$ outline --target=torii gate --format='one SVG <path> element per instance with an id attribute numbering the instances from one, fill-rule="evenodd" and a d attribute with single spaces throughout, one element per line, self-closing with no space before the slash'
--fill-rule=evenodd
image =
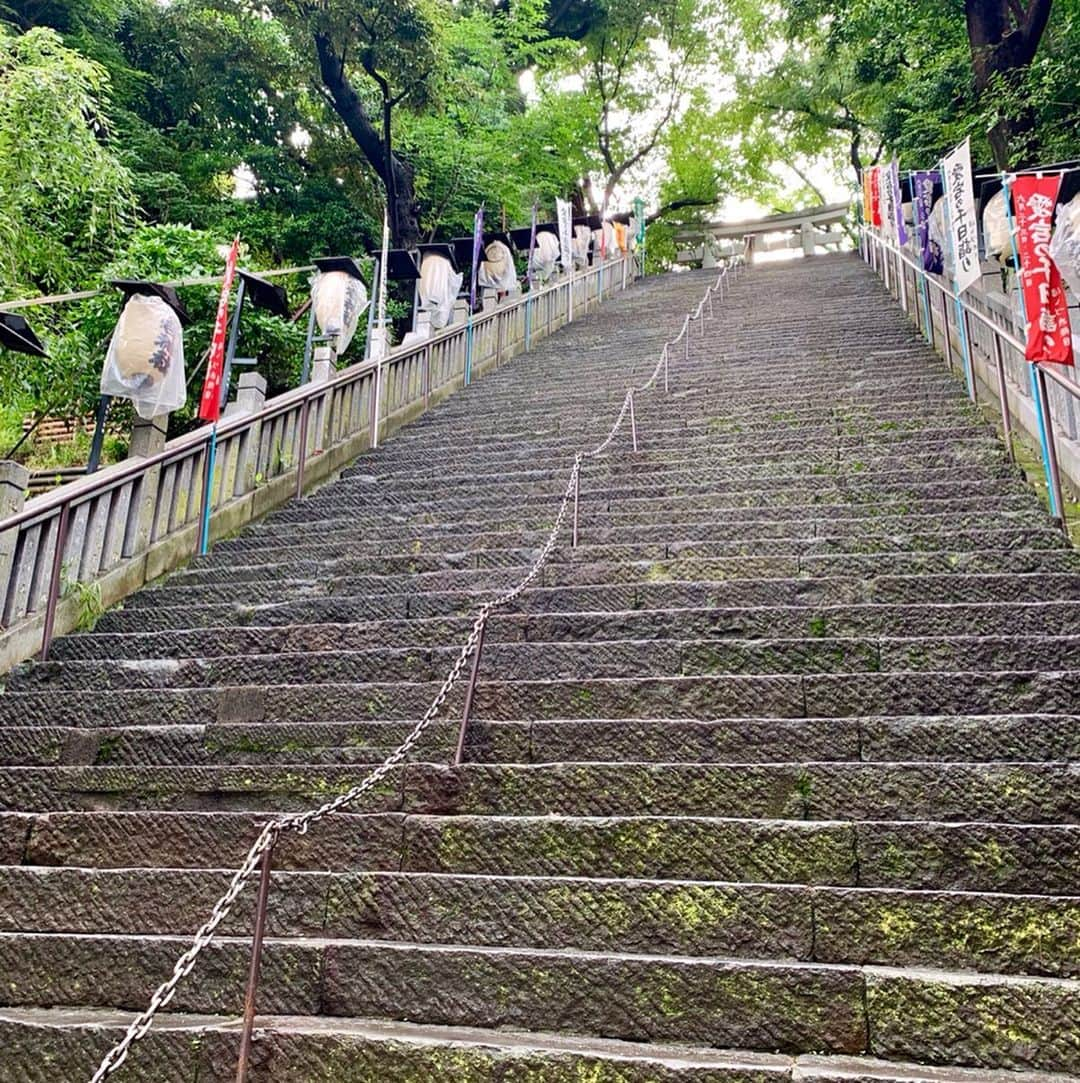
<path id="1" fill-rule="evenodd" d="M 802 249 L 804 256 L 813 256 L 818 248 L 833 246 L 837 248 L 848 238 L 844 232 L 833 228 L 843 223 L 850 211 L 850 203 L 845 202 L 823 205 L 746 221 L 729 222 L 715 221 L 698 228 L 685 230 L 675 235 L 679 250 L 676 258 L 678 263 L 699 263 L 706 268 L 714 266 L 717 258 L 742 250 L 745 241 L 748 258 L 752 259 L 753 253 L 787 248 Z"/>

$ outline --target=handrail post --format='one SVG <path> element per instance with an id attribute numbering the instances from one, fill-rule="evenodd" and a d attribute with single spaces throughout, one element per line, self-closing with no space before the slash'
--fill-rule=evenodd
<path id="1" fill-rule="evenodd" d="M 485 609 L 481 616 L 478 629 L 477 641 L 463 708 L 463 713 L 453 763 L 455 767 L 460 766 L 463 761 L 468 728 L 471 717 L 479 668 L 484 641 L 488 613 Z"/>
<path id="2" fill-rule="evenodd" d="M 256 996 L 261 966 L 261 955 L 266 923 L 273 851 L 276 840 L 276 835 L 263 853 L 261 864 L 252 943 L 252 951 L 244 1007 L 244 1013 L 236 1076 L 236 1083 L 246 1083 L 249 1065 Z"/>
<path id="3" fill-rule="evenodd" d="M 1016 460 L 1012 440 L 1011 421 L 1001 339 L 997 332 L 992 332 L 998 383 L 999 398 L 1003 428 L 1003 436 L 1006 443 L 1008 456 L 1011 462 Z"/>
<path id="4" fill-rule="evenodd" d="M 638 450 L 636 423 L 634 405 L 633 388 L 627 392 L 629 403 L 629 413 L 631 426 L 633 451 L 636 453 Z"/>
<path id="5" fill-rule="evenodd" d="M 1067 532 L 1054 436 L 1053 422 L 1047 390 L 1045 374 L 1039 365 L 1033 362 L 1030 366 L 1031 377 L 1036 399 L 1036 409 L 1042 445 L 1045 472 L 1049 493 L 1051 514 L 1058 519 L 1063 530 Z"/>
<path id="6" fill-rule="evenodd" d="M 46 602 L 46 608 L 42 638 L 41 661 L 47 661 L 54 631 L 56 610 L 60 595 L 64 551 L 66 546 L 70 513 L 70 502 L 66 502 L 61 506 L 57 523 L 57 530 Z"/>
<path id="7" fill-rule="evenodd" d="M 302 498 L 308 436 L 310 399 L 306 398 L 303 402 L 301 409 L 296 486 L 296 499 Z"/>

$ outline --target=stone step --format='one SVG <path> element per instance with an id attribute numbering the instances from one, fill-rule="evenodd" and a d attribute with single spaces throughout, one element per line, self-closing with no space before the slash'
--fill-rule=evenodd
<path id="1" fill-rule="evenodd" d="M 945 966 L 976 971 L 1066 977 L 1080 975 L 1080 897 L 913 891 L 750 883 L 397 873 L 277 872 L 272 877 L 267 933 L 275 937 L 376 938 L 380 940 L 682 955 L 710 955 L 862 965 Z M 93 869 L 0 866 L 0 889 L 11 902 L 0 913 L 0 933 L 163 935 L 200 925 L 233 875 L 226 869 Z M 245 936 L 253 927 L 254 897 L 247 892 L 220 928 L 223 936 Z"/>
<path id="2" fill-rule="evenodd" d="M 1071 714 L 1080 696 L 1080 670 L 1032 671 L 1006 672 L 913 671 L 882 673 L 630 678 L 597 678 L 502 681 L 483 676 L 476 689 L 472 716 L 480 720 L 592 718 L 688 718 L 717 719 L 766 715 L 784 718 L 890 716 L 909 714 Z M 68 727 L 100 728 L 101 718 L 124 717 L 129 724 L 205 724 L 213 722 L 345 722 L 416 718 L 423 714 L 438 693 L 441 683 L 371 683 L 365 684 L 241 685 L 212 689 L 137 689 L 76 696 L 68 691 L 11 692 L 0 695 L 0 726 L 62 723 Z M 446 706 L 446 717 L 458 717 L 462 695 L 456 689 Z"/>
<path id="3" fill-rule="evenodd" d="M 972 637 L 734 639 L 595 640 L 586 642 L 538 641 L 486 644 L 483 654 L 483 673 L 497 674 L 504 683 L 544 673 L 559 681 L 593 677 L 650 677 L 743 674 L 850 674 L 862 672 L 951 671 L 1005 672 L 1066 669 L 1078 655 L 1080 636 Z M 8 692 L 71 690 L 75 692 L 132 689 L 199 689 L 243 685 L 268 687 L 304 684 L 436 681 L 450 670 L 460 649 L 422 647 L 287 653 L 277 652 L 213 658 L 76 661 L 52 661 L 24 667 L 7 678 Z"/>
<path id="4" fill-rule="evenodd" d="M 872 604 L 819 607 L 809 616 L 804 606 L 552 613 L 495 613 L 487 623 L 487 642 L 556 641 L 587 641 L 599 638 L 661 639 L 676 633 L 705 638 L 816 637 L 890 636 L 900 638 L 922 635 L 932 637 L 1067 634 L 1080 625 L 1080 602 L 1045 603 Z M 435 647 L 466 640 L 473 621 L 468 617 L 372 621 L 361 624 L 263 624 L 262 619 L 282 616 L 277 607 L 257 608 L 248 626 L 176 627 L 166 631 L 142 631 L 142 614 L 119 609 L 105 618 L 113 631 L 68 636 L 56 641 L 50 655 L 57 660 L 211 658 L 227 655 L 363 650 L 369 648 Z M 183 611 L 174 608 L 167 617 L 183 622 Z"/>
<path id="5" fill-rule="evenodd" d="M 751 607 L 803 605 L 807 607 L 867 603 L 900 604 L 974 602 L 1044 602 L 1080 600 L 1080 574 L 1072 572 L 991 574 L 974 572 L 969 574 L 880 575 L 871 579 L 854 576 L 798 577 L 703 581 L 695 580 L 532 587 L 514 604 L 516 608 L 537 612 L 654 610 L 658 609 Z M 350 623 L 360 620 L 393 619 L 466 615 L 508 588 L 507 577 L 490 576 L 493 581 L 484 588 L 441 591 L 327 595 L 331 585 L 314 580 L 277 583 L 275 593 L 252 584 L 143 592 L 128 610 L 146 609 L 145 628 L 152 629 L 166 609 L 182 607 L 189 612 L 202 603 L 214 607 L 215 618 L 225 606 L 280 606 L 286 603 L 266 601 L 270 596 L 290 601 L 290 624 L 332 619 Z M 236 623 L 254 623 L 254 612 L 246 621 L 244 609 L 233 608 Z M 182 627 L 199 626 L 194 618 Z"/>
<path id="6" fill-rule="evenodd" d="M 738 718 L 713 721 L 686 719 L 541 720 L 492 722 L 473 720 L 466 749 L 472 762 L 536 763 L 581 762 L 775 762 L 797 754 L 800 759 L 885 762 L 898 760 L 1063 761 L 1080 759 L 1080 728 L 1075 715 L 948 716 L 829 719 Z M 0 728 L 0 763 L 23 766 L 184 765 L 339 764 L 371 762 L 390 754 L 412 730 L 417 720 L 397 722 L 311 723 L 221 723 L 68 728 L 53 726 Z M 410 759 L 449 759 L 457 743 L 460 722 L 450 719 L 433 724 Z"/>
<path id="7" fill-rule="evenodd" d="M 1049 1071 L 1080 1071 L 1080 982 L 1062 979 L 784 962 L 753 962 L 728 958 L 515 949 L 458 945 L 431 946 L 360 939 L 268 939 L 264 943 L 259 1003 L 269 1013 L 404 1018 L 437 1025 L 529 1028 L 636 1041 L 678 1041 L 779 1052 L 878 1053 L 898 1059 L 946 1042 L 952 1062 L 990 1068 L 1025 1067 Z M 184 938 L 46 934 L 0 935 L 0 959 L 13 979 L 0 987 L 0 1003 L 41 1008 L 90 1000 L 89 1007 L 140 1009 L 148 991 L 188 943 Z M 199 983 L 182 983 L 171 1006 L 176 1010 L 233 1015 L 241 1010 L 249 950 L 248 941 L 221 937 L 202 951 Z M 1023 1027 L 1024 1041 L 1015 1038 L 1015 1027 Z"/>
<path id="8" fill-rule="evenodd" d="M 1073 1075 L 933 1067 L 863 1056 L 787 1055 L 690 1047 L 652 1041 L 641 1043 L 544 1033 L 338 1018 L 259 1015 L 248 1078 L 253 1083 L 297 1083 L 319 1079 L 426 1081 L 451 1078 L 460 1083 L 496 1083 L 510 1079 L 539 1083 L 582 1078 L 594 1083 L 996 1083 L 1076 1083 Z M 7 1054 L 0 1066 L 0 1083 L 53 1083 L 57 1079 L 89 1077 L 112 1043 L 122 1038 L 130 1017 L 107 1009 L 23 1008 L 0 1010 L 0 1037 Z M 113 1077 L 120 1083 L 153 1077 L 156 1083 L 233 1083 L 236 1069 L 237 1025 L 233 1018 L 162 1012 L 132 1060 Z M 41 1058 L 47 1047 L 49 1065 Z"/>
<path id="9" fill-rule="evenodd" d="M 403 871 L 466 874 L 744 881 L 1020 894 L 1073 894 L 1080 871 L 1080 827 L 1069 825 L 990 824 L 977 822 L 752 820 L 709 817 L 440 816 L 338 813 L 302 837 L 284 834 L 275 851 L 275 869 Z M 233 812 L 102 812 L 0 813 L 0 864 L 95 867 L 236 867 L 258 834 L 266 814 Z"/>
<path id="10" fill-rule="evenodd" d="M 892 574 L 943 573 L 1057 572 L 1080 569 L 1080 556 L 1067 549 L 1021 549 L 896 553 L 889 554 L 804 552 L 802 545 L 770 553 L 709 556 L 692 552 L 669 553 L 670 547 L 656 544 L 637 547 L 594 547 L 557 551 L 541 571 L 539 582 L 550 584 L 593 581 L 601 574 L 604 581 L 633 581 L 655 577 L 685 579 L 695 575 L 705 579 L 761 577 L 772 578 L 794 574 L 818 577 L 852 574 L 876 575 L 885 570 Z M 455 580 L 481 572 L 489 579 L 494 568 L 524 575 L 538 555 L 537 550 L 518 548 L 447 553 L 403 552 L 378 556 L 278 562 L 192 570 L 169 577 L 169 588 L 326 578 L 340 584 L 360 575 L 368 579 L 404 577 L 417 589 L 433 582 L 432 576 L 453 576 Z"/>
<path id="11" fill-rule="evenodd" d="M 1080 779 L 1079 763 L 1041 762 L 969 763 L 926 761 L 887 763 L 825 761 L 715 764 L 658 763 L 466 764 L 458 768 L 418 762 L 394 769 L 358 805 L 361 810 L 399 810 L 432 814 L 597 816 L 631 814 L 816 819 L 974 820 L 1055 824 L 1080 823 L 1074 789 Z M 57 811 L 75 809 L 212 809 L 304 811 L 347 791 L 365 775 L 363 765 L 194 766 L 0 767 L 0 807 L 7 811 Z"/>

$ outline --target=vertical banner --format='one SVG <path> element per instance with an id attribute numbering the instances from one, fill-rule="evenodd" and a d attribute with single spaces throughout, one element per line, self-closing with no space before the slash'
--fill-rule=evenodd
<path id="1" fill-rule="evenodd" d="M 229 300 L 238 258 L 239 240 L 239 235 L 233 241 L 227 256 L 225 270 L 202 393 L 198 415 L 201 420 L 215 422 L 219 419 L 221 410 L 221 389 L 224 362 Z"/>
<path id="2" fill-rule="evenodd" d="M 481 205 L 474 217 L 474 225 L 470 287 L 470 312 L 476 309 L 478 273 L 479 265 L 483 248 L 483 237 L 484 209 Z"/>
<path id="3" fill-rule="evenodd" d="M 891 166 L 879 167 L 879 216 L 881 223 L 881 231 L 884 238 L 894 243 L 898 241 L 896 223 L 895 195 L 891 172 Z"/>
<path id="4" fill-rule="evenodd" d="M 1020 275 L 1025 304 L 1027 324 L 1026 360 L 1073 366 L 1074 362 L 1067 302 L 1060 271 L 1050 256 L 1049 249 L 1053 231 L 1054 212 L 1061 183 L 1061 174 L 1044 175 L 1036 174 L 1015 176 L 1011 187 L 1017 222 L 1021 271 Z"/>
<path id="5" fill-rule="evenodd" d="M 939 170 L 915 172 L 912 176 L 914 221 L 916 226 L 916 236 L 921 255 L 923 270 L 936 274 L 943 274 L 944 266 L 943 253 L 940 245 L 931 235 L 930 222 L 934 201 L 935 188 L 940 179 Z"/>
<path id="6" fill-rule="evenodd" d="M 871 170 L 868 168 L 864 168 L 862 174 L 862 197 L 863 221 L 866 226 L 872 225 Z"/>
<path id="7" fill-rule="evenodd" d="M 894 158 L 890 166 L 890 185 L 892 192 L 892 198 L 895 215 L 894 217 L 897 242 L 902 247 L 907 245 L 909 238 L 904 217 L 903 202 L 899 176 L 899 161 Z"/>
<path id="8" fill-rule="evenodd" d="M 569 202 L 556 198 L 557 221 L 560 246 L 560 257 L 565 271 L 572 272 L 573 264 L 572 239 L 573 235 L 572 222 L 572 209 Z"/>
<path id="9" fill-rule="evenodd" d="M 943 174 L 954 265 L 954 277 L 956 293 L 961 293 L 981 278 L 981 268 L 978 255 L 977 227 L 970 153 L 970 139 L 966 139 L 945 158 L 943 164 Z"/>
<path id="10" fill-rule="evenodd" d="M 870 223 L 875 228 L 880 228 L 882 224 L 881 203 L 880 167 L 874 166 L 869 170 L 870 176 L 870 198 L 871 212 Z"/>

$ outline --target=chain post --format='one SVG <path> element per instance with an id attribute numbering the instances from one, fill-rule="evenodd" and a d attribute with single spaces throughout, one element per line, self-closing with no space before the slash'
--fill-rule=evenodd
<path id="1" fill-rule="evenodd" d="M 578 546 L 579 524 L 580 475 L 580 456 L 575 464 L 573 498 L 572 533 L 572 548 L 576 549 Z"/>
<path id="2" fill-rule="evenodd" d="M 262 856 L 252 942 L 252 949 L 247 988 L 245 996 L 243 1023 L 237 1066 L 236 1083 L 247 1083 L 257 991 L 261 967 L 261 958 L 267 915 L 273 852 L 277 837 L 275 832 Z"/>
<path id="3" fill-rule="evenodd" d="M 464 757 L 467 732 L 471 716 L 488 615 L 486 607 L 482 612 L 478 622 L 477 637 L 463 711 L 454 760 L 454 767 L 461 766 Z"/>

